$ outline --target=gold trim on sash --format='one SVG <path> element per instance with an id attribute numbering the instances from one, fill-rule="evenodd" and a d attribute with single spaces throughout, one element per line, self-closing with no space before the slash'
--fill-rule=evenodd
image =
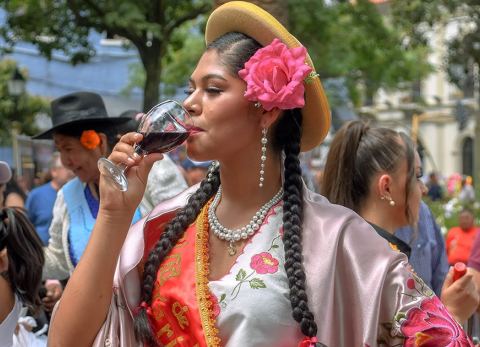
<path id="1" fill-rule="evenodd" d="M 208 347 L 219 347 L 221 340 L 218 336 L 218 330 L 216 326 L 216 320 L 213 311 L 213 304 L 210 298 L 211 293 L 208 286 L 209 264 L 208 232 L 209 228 L 207 211 L 212 200 L 210 200 L 202 209 L 196 221 L 197 234 L 195 238 L 195 257 L 196 279 L 196 294 L 200 313 L 200 317 L 203 328 L 206 341 Z"/>

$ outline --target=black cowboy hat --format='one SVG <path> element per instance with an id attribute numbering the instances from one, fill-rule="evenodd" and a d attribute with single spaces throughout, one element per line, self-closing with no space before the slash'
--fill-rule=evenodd
<path id="1" fill-rule="evenodd" d="M 52 128 L 34 136 L 31 138 L 38 139 L 51 139 L 54 132 L 67 125 L 70 126 L 74 125 L 83 126 L 90 124 L 106 123 L 114 125 L 123 123 L 128 121 L 132 118 L 126 117 L 109 117 L 106 110 L 104 103 L 100 95 L 90 92 L 77 92 L 65 95 L 56 99 L 51 102 L 52 118 Z"/>

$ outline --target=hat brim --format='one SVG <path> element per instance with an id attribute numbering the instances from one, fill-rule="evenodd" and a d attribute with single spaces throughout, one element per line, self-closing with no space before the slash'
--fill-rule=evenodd
<path id="1" fill-rule="evenodd" d="M 280 39 L 289 48 L 299 47 L 303 45 L 279 22 L 271 15 L 259 7 L 253 4 L 241 1 L 231 1 L 219 7 L 213 11 L 208 20 L 206 27 L 205 38 L 207 45 L 221 36 L 229 32 L 241 32 L 251 37 L 264 46 L 268 45 L 276 38 Z M 317 76 L 305 83 L 305 105 L 302 110 L 303 120 L 301 144 L 301 151 L 307 151 L 312 149 L 323 141 L 329 131 L 331 123 L 331 114 L 326 95 L 321 84 L 320 78 Z M 315 69 L 313 63 L 307 53 L 306 63 L 312 67 L 315 73 Z"/>
<path id="2" fill-rule="evenodd" d="M 84 124 L 97 124 L 102 123 L 115 125 L 124 123 L 129 121 L 132 118 L 124 117 L 103 117 L 99 118 L 95 118 L 81 119 L 62 123 L 58 124 L 51 128 L 43 132 L 32 137 L 32 139 L 52 139 L 55 132 L 60 129 L 66 126 L 80 126 Z"/>

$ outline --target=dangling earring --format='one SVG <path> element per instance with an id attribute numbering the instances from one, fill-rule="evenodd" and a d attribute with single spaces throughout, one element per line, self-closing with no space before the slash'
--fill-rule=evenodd
<path id="1" fill-rule="evenodd" d="M 390 197 L 388 197 L 384 195 L 379 199 L 384 200 L 388 200 L 389 205 L 392 207 L 394 207 L 396 204 L 394 200 Z"/>
<path id="2" fill-rule="evenodd" d="M 263 187 L 265 169 L 266 153 L 267 148 L 266 147 L 268 141 L 267 136 L 267 128 L 263 128 L 262 133 L 261 143 L 262 145 L 261 151 L 261 155 L 260 174 L 259 187 Z"/>
<path id="3" fill-rule="evenodd" d="M 219 166 L 219 162 L 217 161 L 212 161 L 212 162 L 209 167 L 207 177 L 207 181 L 210 182 L 212 181 L 213 175 L 216 170 Z"/>

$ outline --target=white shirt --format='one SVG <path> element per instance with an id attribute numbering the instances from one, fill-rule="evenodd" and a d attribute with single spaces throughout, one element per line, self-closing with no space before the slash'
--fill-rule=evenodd
<path id="1" fill-rule="evenodd" d="M 9 347 L 13 346 L 13 337 L 18 320 L 21 312 L 22 304 L 15 294 L 15 302 L 14 306 L 11 311 L 8 315 L 3 321 L 0 325 L 0 342 L 2 347 Z"/>
<path id="2" fill-rule="evenodd" d="M 228 274 L 219 280 L 209 282 L 209 288 L 218 301 L 217 312 L 217 324 L 222 345 L 226 347 L 246 346 L 251 347 L 287 347 L 296 346 L 304 337 L 300 330 L 299 324 L 293 319 L 286 273 L 284 268 L 285 258 L 281 234 L 283 230 L 282 217 L 282 207 L 280 203 L 270 210 L 263 225 L 247 244 Z"/>

